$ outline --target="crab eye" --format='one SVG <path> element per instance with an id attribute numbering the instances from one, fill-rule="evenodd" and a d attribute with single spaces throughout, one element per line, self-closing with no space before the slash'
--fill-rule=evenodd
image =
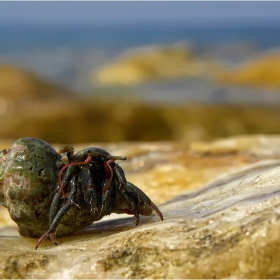
<path id="1" fill-rule="evenodd" d="M 85 151 L 89 154 L 90 152 L 89 148 L 88 150 Z"/>

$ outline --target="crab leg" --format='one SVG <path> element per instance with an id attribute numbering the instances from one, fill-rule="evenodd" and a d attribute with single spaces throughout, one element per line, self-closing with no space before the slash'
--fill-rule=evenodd
<path id="1" fill-rule="evenodd" d="M 75 176 L 74 178 L 72 178 L 70 182 L 71 188 L 70 194 L 69 194 L 67 202 L 62 207 L 55 216 L 50 225 L 48 230 L 41 236 L 37 242 L 35 249 L 37 250 L 38 246 L 39 247 L 43 240 L 44 240 L 48 237 L 50 237 L 52 241 L 56 246 L 57 244 L 55 240 L 55 232 L 60 222 L 63 217 L 68 211 L 70 208 L 76 205 L 73 200 L 76 192 L 76 183 L 77 181 Z"/>
<path id="2" fill-rule="evenodd" d="M 163 220 L 163 216 L 161 212 L 157 207 L 143 191 L 130 182 L 127 182 L 126 189 L 127 187 L 127 190 L 137 196 L 138 200 L 142 202 L 143 204 L 151 207 L 157 214 L 161 220 Z"/>
<path id="3" fill-rule="evenodd" d="M 63 172 L 63 171 L 70 166 L 85 164 L 89 164 L 92 159 L 92 158 L 89 154 L 87 158 L 84 162 L 73 162 L 66 165 L 62 168 L 61 169 L 58 175 L 58 179 L 59 185 L 63 198 L 66 198 L 66 195 L 64 191 L 62 183 L 62 178 L 61 180 Z"/>

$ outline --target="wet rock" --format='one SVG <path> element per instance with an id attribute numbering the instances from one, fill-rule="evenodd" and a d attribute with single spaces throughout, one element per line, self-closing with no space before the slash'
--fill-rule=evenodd
<path id="1" fill-rule="evenodd" d="M 1 251 L 0 278 L 276 278 L 280 277 L 279 261 L 280 253 L 280 144 L 280 137 L 254 136 L 256 137 L 238 137 L 206 143 L 195 143 L 190 146 L 182 143 L 131 143 L 99 145 L 115 154 L 128 156 L 129 160 L 122 164 L 128 179 L 144 190 L 159 207 L 165 218 L 161 222 L 155 214 L 149 217 L 141 217 L 139 226 L 135 228 L 133 218 L 126 215 L 112 215 L 75 234 L 58 239 L 59 246 L 53 246 L 50 241 L 44 241 L 38 251 L 34 250 L 36 240 L 19 237 L 16 233 L 16 229 L 2 225 L 0 229 L 0 245 Z M 6 228 L 5 234 L 1 231 Z"/>

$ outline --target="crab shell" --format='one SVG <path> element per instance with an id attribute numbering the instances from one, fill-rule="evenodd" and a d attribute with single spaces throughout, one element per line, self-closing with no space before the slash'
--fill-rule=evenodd
<path id="1" fill-rule="evenodd" d="M 7 208 L 13 221 L 17 223 L 20 235 L 27 237 L 39 237 L 49 228 L 49 215 L 50 207 L 58 185 L 58 175 L 59 171 L 64 165 L 59 154 L 47 143 L 41 140 L 33 138 L 19 138 L 13 145 L 9 151 L 0 153 L 0 203 Z M 74 206 L 62 220 L 56 232 L 57 236 L 75 232 L 91 224 L 92 222 L 101 219 L 93 213 L 82 212 Z"/>
<path id="2" fill-rule="evenodd" d="M 41 140 L 30 138 L 19 138 L 13 145 L 6 155 L 2 159 L 2 192 L 3 194 L 1 203 L 8 208 L 12 220 L 16 222 L 19 228 L 19 232 L 22 236 L 33 237 L 39 236 L 48 226 L 48 222 L 49 206 L 55 193 L 57 176 L 59 169 L 60 161 L 60 157 L 54 149 L 48 144 Z"/>

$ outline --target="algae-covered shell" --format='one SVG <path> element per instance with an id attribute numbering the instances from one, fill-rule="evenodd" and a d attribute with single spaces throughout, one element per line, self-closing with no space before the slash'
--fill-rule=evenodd
<path id="1" fill-rule="evenodd" d="M 41 140 L 32 138 L 19 138 L 7 153 L 1 157 L 0 182 L 0 186 L 1 204 L 8 208 L 11 217 L 18 225 L 20 235 L 28 237 L 38 237 L 48 229 L 48 218 L 50 206 L 57 186 L 57 178 L 59 169 L 63 164 L 58 153 L 47 143 Z"/>

